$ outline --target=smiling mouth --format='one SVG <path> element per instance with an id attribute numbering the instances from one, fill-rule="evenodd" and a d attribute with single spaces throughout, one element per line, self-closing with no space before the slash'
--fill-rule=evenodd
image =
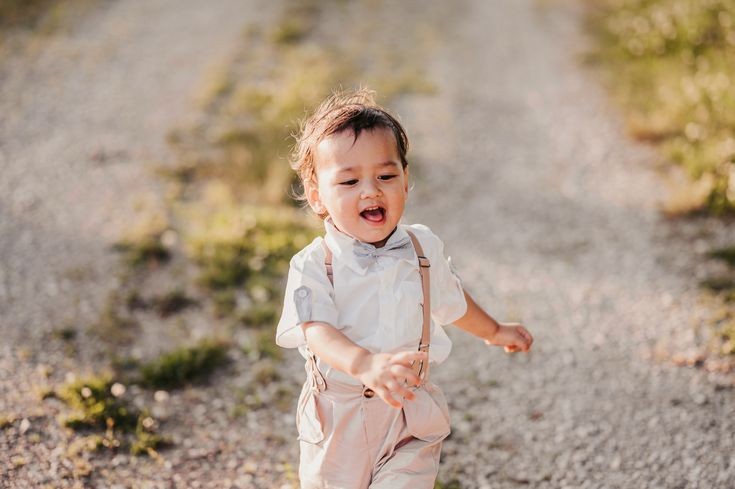
<path id="1" fill-rule="evenodd" d="M 385 219 L 385 209 L 378 206 L 377 206 L 366 209 L 360 213 L 361 217 L 373 223 L 382 223 Z"/>

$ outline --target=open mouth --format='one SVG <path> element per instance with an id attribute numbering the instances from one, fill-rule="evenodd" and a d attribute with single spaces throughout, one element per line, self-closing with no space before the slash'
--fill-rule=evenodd
<path id="1" fill-rule="evenodd" d="M 379 206 L 374 206 L 364 210 L 360 213 L 361 217 L 372 223 L 382 223 L 385 219 L 385 209 Z"/>

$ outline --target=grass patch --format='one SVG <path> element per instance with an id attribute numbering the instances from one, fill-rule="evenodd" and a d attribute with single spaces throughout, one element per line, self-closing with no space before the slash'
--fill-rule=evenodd
<path id="1" fill-rule="evenodd" d="M 253 327 L 275 326 L 279 317 L 280 312 L 280 308 L 272 303 L 267 303 L 265 304 L 256 304 L 250 307 L 241 315 L 240 320 L 244 326 Z"/>
<path id="2" fill-rule="evenodd" d="M 194 382 L 206 380 L 215 370 L 227 363 L 227 352 L 229 345 L 223 342 L 206 339 L 193 346 L 180 348 L 164 354 L 158 358 L 141 366 L 140 371 L 142 385 L 153 388 L 178 388 Z"/>
<path id="3" fill-rule="evenodd" d="M 270 360 L 266 360 L 254 365 L 253 378 L 256 383 L 262 386 L 266 386 L 281 379 L 281 377 L 275 365 Z"/>
<path id="4" fill-rule="evenodd" d="M 624 108 L 631 134 L 639 139 L 656 143 L 667 158 L 681 166 L 695 183 L 698 198 L 687 203 L 690 208 L 679 211 L 705 211 L 716 215 L 735 212 L 735 55 L 735 4 L 727 0 L 696 1 L 692 0 L 663 0 L 654 2 L 649 0 L 597 0 L 589 3 L 589 27 L 596 40 L 596 47 L 589 59 L 602 68 L 612 93 Z"/>
<path id="5" fill-rule="evenodd" d="M 462 489 L 461 483 L 456 479 L 451 479 L 448 481 L 444 482 L 437 479 L 434 486 L 434 489 Z"/>
<path id="6" fill-rule="evenodd" d="M 17 418 L 15 415 L 3 413 L 0 413 L 0 430 L 5 429 L 11 427 L 16 420 Z"/>
<path id="7" fill-rule="evenodd" d="M 96 334 L 99 338 L 111 343 L 121 345 L 129 344 L 133 342 L 139 329 L 139 325 L 134 318 L 125 314 L 121 304 L 120 292 L 113 290 L 109 295 L 97 322 L 89 327 L 91 333 Z"/>
<path id="8" fill-rule="evenodd" d="M 249 344 L 244 348 L 244 352 L 248 354 L 248 356 L 256 360 L 265 358 L 269 358 L 275 360 L 280 360 L 282 357 L 282 349 L 275 344 L 275 332 L 274 328 L 268 328 L 270 329 L 255 332 Z"/>
<path id="9" fill-rule="evenodd" d="M 97 433 L 75 439 L 67 450 L 67 456 L 74 459 L 81 452 L 94 452 L 104 447 L 113 450 L 127 447 L 132 455 L 157 455 L 155 450 L 171 444 L 170 439 L 157 433 L 157 423 L 146 411 L 137 409 L 130 400 L 125 397 L 125 389 L 122 384 L 114 381 L 111 376 L 101 375 L 72 381 L 60 387 L 56 392 L 56 397 L 66 403 L 75 412 L 62 421 L 64 425 L 76 431 L 93 432 Z"/>
<path id="10" fill-rule="evenodd" d="M 139 414 L 138 410 L 129 403 L 113 395 L 111 390 L 114 383 L 110 376 L 100 376 L 77 380 L 67 384 L 57 391 L 57 397 L 77 412 L 65 420 L 63 425 L 76 429 L 100 429 L 115 428 L 125 431 L 129 431 L 135 428 Z"/>
<path id="11" fill-rule="evenodd" d="M 186 213 L 187 228 L 183 234 L 186 251 L 199 268 L 198 284 L 214 297 L 217 311 L 225 316 L 234 312 L 237 305 L 234 291 L 244 289 L 252 303 L 261 303 L 269 299 L 280 286 L 280 282 L 288 269 L 290 258 L 300 249 L 308 244 L 316 236 L 316 229 L 308 223 L 303 223 L 300 214 L 290 209 L 275 209 L 238 205 L 229 198 L 223 201 L 192 206 Z"/>
<path id="12" fill-rule="evenodd" d="M 151 266 L 155 266 L 167 262 L 171 257 L 169 250 L 162 244 L 160 239 L 161 235 L 155 235 L 146 237 L 139 241 L 121 241 L 113 245 L 113 250 L 122 254 L 125 263 L 131 267 L 139 267 L 144 265 Z"/>
<path id="13" fill-rule="evenodd" d="M 708 254 L 709 257 L 716 259 L 721 260 L 727 263 L 730 267 L 735 268 L 735 246 L 731 246 L 710 251 Z"/>
<path id="14" fill-rule="evenodd" d="M 189 307 L 196 305 L 198 302 L 187 296 L 183 289 L 179 288 L 176 288 L 162 295 L 153 297 L 150 302 L 152 308 L 163 318 L 165 318 L 180 312 Z"/>

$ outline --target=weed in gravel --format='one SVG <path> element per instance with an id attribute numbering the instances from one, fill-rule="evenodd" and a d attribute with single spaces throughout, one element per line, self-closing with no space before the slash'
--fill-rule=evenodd
<path id="1" fill-rule="evenodd" d="M 67 404 L 75 412 L 63 420 L 64 425 L 78 431 L 103 431 L 103 434 L 97 433 L 77 438 L 67 447 L 67 457 L 76 460 L 80 452 L 92 452 L 104 448 L 114 450 L 127 445 L 132 455 L 156 455 L 155 449 L 172 444 L 169 438 L 157 433 L 158 423 L 144 410 L 140 410 L 133 405 L 132 401 L 125 397 L 125 387 L 121 383 L 114 381 L 111 375 L 100 375 L 72 381 L 57 389 L 56 396 Z"/>
<path id="2" fill-rule="evenodd" d="M 282 349 L 275 344 L 275 328 L 269 328 L 268 329 L 255 332 L 251 337 L 250 342 L 242 350 L 253 360 L 257 360 L 267 358 L 276 360 L 280 360 L 282 357 Z"/>
<path id="3" fill-rule="evenodd" d="M 438 479 L 435 481 L 434 489 L 462 489 L 461 483 L 456 479 L 453 478 L 445 482 Z"/>
<path id="4" fill-rule="evenodd" d="M 227 317 L 232 315 L 236 309 L 237 303 L 236 295 L 234 289 L 226 289 L 212 292 L 212 297 L 214 312 L 215 316 L 219 318 Z"/>
<path id="5" fill-rule="evenodd" d="M 115 384 L 111 377 L 102 375 L 73 381 L 63 386 L 57 390 L 57 397 L 63 401 L 76 412 L 64 420 L 64 425 L 76 429 L 106 429 L 111 426 L 124 431 L 129 431 L 135 428 L 139 412 L 131 403 L 122 398 L 113 395 L 112 388 Z"/>
<path id="6" fill-rule="evenodd" d="M 121 241 L 113 245 L 113 250 L 123 254 L 125 263 L 131 267 L 136 268 L 144 265 L 155 266 L 167 262 L 171 256 L 169 251 L 161 242 L 160 235 L 153 235 L 136 242 L 130 241 Z"/>
<path id="7" fill-rule="evenodd" d="M 227 353 L 229 346 L 226 342 L 209 339 L 205 339 L 193 346 L 180 348 L 164 354 L 140 367 L 141 381 L 143 385 L 153 388 L 177 388 L 196 381 L 205 381 L 218 368 L 226 364 L 228 360 Z"/>
<path id="8" fill-rule="evenodd" d="M 303 39 L 308 33 L 310 29 L 310 25 L 305 19 L 296 17 L 282 19 L 280 23 L 274 28 L 271 34 L 271 39 L 273 43 L 285 45 L 293 44 Z"/>
<path id="9" fill-rule="evenodd" d="M 180 312 L 187 308 L 197 304 L 197 302 L 186 295 L 185 291 L 180 288 L 176 288 L 162 295 L 153 297 L 150 301 L 150 303 L 154 310 L 163 318 L 167 317 Z"/>
<path id="10" fill-rule="evenodd" d="M 77 332 L 75 328 L 71 326 L 66 326 L 57 328 L 52 331 L 52 335 L 56 338 L 60 340 L 65 342 L 74 340 L 76 338 Z"/>
<path id="11" fill-rule="evenodd" d="M 701 286 L 714 292 L 725 292 L 731 290 L 735 290 L 735 279 L 728 277 L 711 277 L 700 282 Z"/>
<path id="12" fill-rule="evenodd" d="M 129 311 L 133 311 L 143 309 L 147 309 L 148 305 L 144 298 L 143 298 L 138 290 L 130 290 L 126 295 L 124 300 L 125 308 Z"/>
<path id="13" fill-rule="evenodd" d="M 256 383 L 262 386 L 265 386 L 281 379 L 281 377 L 275 365 L 270 360 L 265 360 L 260 362 L 259 362 L 253 366 L 253 378 Z"/>
<path id="14" fill-rule="evenodd" d="M 172 441 L 170 437 L 164 436 L 156 432 L 158 427 L 156 421 L 146 413 L 138 417 L 138 422 L 135 429 L 135 437 L 130 447 L 130 453 L 133 455 L 148 455 L 153 458 L 157 458 L 157 450 L 171 445 Z"/>
<path id="15" fill-rule="evenodd" d="M 11 427 L 17 418 L 15 415 L 11 414 L 4 413 L 0 413 L 0 430 L 5 429 Z"/>
<path id="16" fill-rule="evenodd" d="M 280 308 L 272 302 L 264 304 L 255 304 L 250 307 L 241 315 L 239 319 L 242 324 L 249 327 L 255 327 L 272 326 L 276 324 L 279 316 Z"/>
<path id="17" fill-rule="evenodd" d="M 129 344 L 134 341 L 139 326 L 135 319 L 129 316 L 124 315 L 120 306 L 121 301 L 120 292 L 114 289 L 108 296 L 108 297 L 98 320 L 90 326 L 89 331 L 105 341 L 115 344 Z"/>
<path id="18" fill-rule="evenodd" d="M 735 268 L 735 246 L 731 246 L 713 250 L 708 253 L 709 257 L 721 260 L 727 263 L 730 267 Z"/>

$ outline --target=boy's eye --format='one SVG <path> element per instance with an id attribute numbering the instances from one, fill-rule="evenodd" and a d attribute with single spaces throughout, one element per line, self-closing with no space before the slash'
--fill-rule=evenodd
<path id="1" fill-rule="evenodd" d="M 340 182 L 340 185 L 350 186 L 356 184 L 358 180 L 356 179 L 351 179 L 346 181 Z"/>
<path id="2" fill-rule="evenodd" d="M 394 178 L 398 176 L 394 174 L 389 174 L 391 175 L 382 175 L 378 178 L 380 179 L 383 180 L 389 180 Z"/>

